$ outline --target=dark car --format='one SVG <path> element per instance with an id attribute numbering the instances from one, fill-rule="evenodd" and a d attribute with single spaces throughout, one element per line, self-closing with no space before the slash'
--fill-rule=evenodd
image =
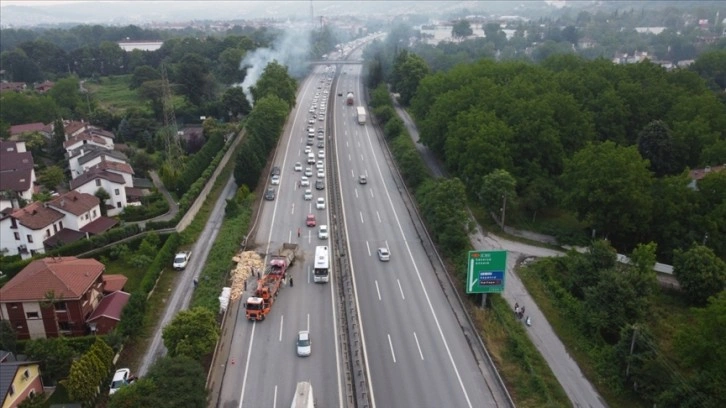
<path id="1" fill-rule="evenodd" d="M 322 190 L 326 187 L 325 186 L 324 180 L 318 179 L 317 181 L 316 179 L 315 186 L 316 190 Z"/>
<path id="2" fill-rule="evenodd" d="M 322 149 L 323 149 L 325 144 L 323 140 L 319 140 L 317 144 L 317 148 Z"/>
<path id="3" fill-rule="evenodd" d="M 276 196 L 276 192 L 274 188 L 271 187 L 267 189 L 264 195 L 264 199 L 270 201 L 274 200 Z"/>
<path id="4" fill-rule="evenodd" d="M 271 175 L 280 175 L 281 173 L 280 167 L 276 166 L 274 166 L 271 171 Z"/>
<path id="5" fill-rule="evenodd" d="M 310 138 L 309 137 L 306 141 L 306 145 L 308 146 L 312 146 L 314 143 L 314 139 Z"/>

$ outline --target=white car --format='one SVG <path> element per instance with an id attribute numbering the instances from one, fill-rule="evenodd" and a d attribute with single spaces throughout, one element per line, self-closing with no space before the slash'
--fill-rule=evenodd
<path id="1" fill-rule="evenodd" d="M 320 239 L 328 239 L 328 229 L 327 225 L 321 225 L 319 226 L 318 237 Z"/>
<path id="2" fill-rule="evenodd" d="M 311 343 L 310 336 L 308 331 L 300 331 L 297 336 L 296 345 L 296 351 L 298 356 L 302 357 L 311 356 Z"/>
<path id="3" fill-rule="evenodd" d="M 280 176 L 278 175 L 273 175 L 271 179 L 271 184 L 274 185 L 279 185 L 280 183 Z"/>
<path id="4" fill-rule="evenodd" d="M 303 176 L 301 177 L 300 186 L 303 187 L 310 186 L 310 182 L 308 177 L 307 176 Z"/>
<path id="5" fill-rule="evenodd" d="M 312 193 L 311 189 L 306 189 L 304 193 L 304 200 L 308 201 L 312 200 Z"/>
<path id="6" fill-rule="evenodd" d="M 294 171 L 299 172 L 303 171 L 302 170 L 302 164 L 300 162 L 296 162 L 294 166 Z"/>
<path id="7" fill-rule="evenodd" d="M 317 173 L 317 177 L 320 178 L 325 178 L 325 173 L 323 169 L 318 169 Z"/>
<path id="8" fill-rule="evenodd" d="M 325 208 L 325 198 L 323 197 L 319 197 L 316 202 L 316 209 L 320 210 L 324 210 Z"/>
<path id="9" fill-rule="evenodd" d="M 378 248 L 377 253 L 380 261 L 384 261 L 385 262 L 390 260 L 390 254 L 389 249 L 381 247 L 383 248 Z"/>
<path id="10" fill-rule="evenodd" d="M 316 163 L 316 168 L 318 169 L 322 169 L 324 168 L 324 164 L 322 160 L 318 160 Z"/>
<path id="11" fill-rule="evenodd" d="M 120 388 L 129 384 L 131 375 L 130 374 L 130 370 L 127 368 L 123 368 L 116 370 L 110 385 L 109 394 L 112 395 L 117 392 Z"/>
<path id="12" fill-rule="evenodd" d="M 319 150 L 318 153 L 318 157 L 319 159 L 323 159 L 325 158 L 325 154 L 324 150 Z"/>
<path id="13" fill-rule="evenodd" d="M 304 172 L 305 176 L 310 177 L 312 177 L 313 173 L 312 172 L 312 168 L 308 167 L 307 167 Z"/>
<path id="14" fill-rule="evenodd" d="M 306 155 L 312 152 L 312 147 L 310 146 L 306 146 L 304 150 L 304 152 Z"/>

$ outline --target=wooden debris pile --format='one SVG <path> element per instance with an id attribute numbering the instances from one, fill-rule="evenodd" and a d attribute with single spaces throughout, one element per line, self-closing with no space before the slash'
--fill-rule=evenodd
<path id="1" fill-rule="evenodd" d="M 242 294 L 244 290 L 244 282 L 256 271 L 264 272 L 264 263 L 260 255 L 253 251 L 246 251 L 238 253 L 231 259 L 238 264 L 236 266 L 231 272 L 231 300 L 234 301 L 238 299 Z"/>

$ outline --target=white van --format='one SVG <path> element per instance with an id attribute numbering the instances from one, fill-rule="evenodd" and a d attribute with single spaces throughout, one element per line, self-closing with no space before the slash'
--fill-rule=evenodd
<path id="1" fill-rule="evenodd" d="M 307 162 L 308 164 L 312 164 L 316 163 L 316 158 L 314 153 L 313 152 L 309 152 L 311 153 L 308 153 Z"/>

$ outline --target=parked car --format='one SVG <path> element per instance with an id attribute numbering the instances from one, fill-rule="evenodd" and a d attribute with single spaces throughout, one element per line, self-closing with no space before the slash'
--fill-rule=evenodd
<path id="1" fill-rule="evenodd" d="M 383 248 L 378 248 L 377 252 L 380 261 L 384 261 L 385 262 L 390 260 L 390 254 L 389 249 L 381 247 Z"/>
<path id="2" fill-rule="evenodd" d="M 311 342 L 310 335 L 308 331 L 300 331 L 297 336 L 296 345 L 296 351 L 298 356 L 302 357 L 311 356 Z"/>
<path id="3" fill-rule="evenodd" d="M 131 380 L 130 370 L 127 368 L 122 368 L 115 371 L 109 390 L 109 394 L 112 395 L 118 391 L 122 387 L 130 384 Z"/>

